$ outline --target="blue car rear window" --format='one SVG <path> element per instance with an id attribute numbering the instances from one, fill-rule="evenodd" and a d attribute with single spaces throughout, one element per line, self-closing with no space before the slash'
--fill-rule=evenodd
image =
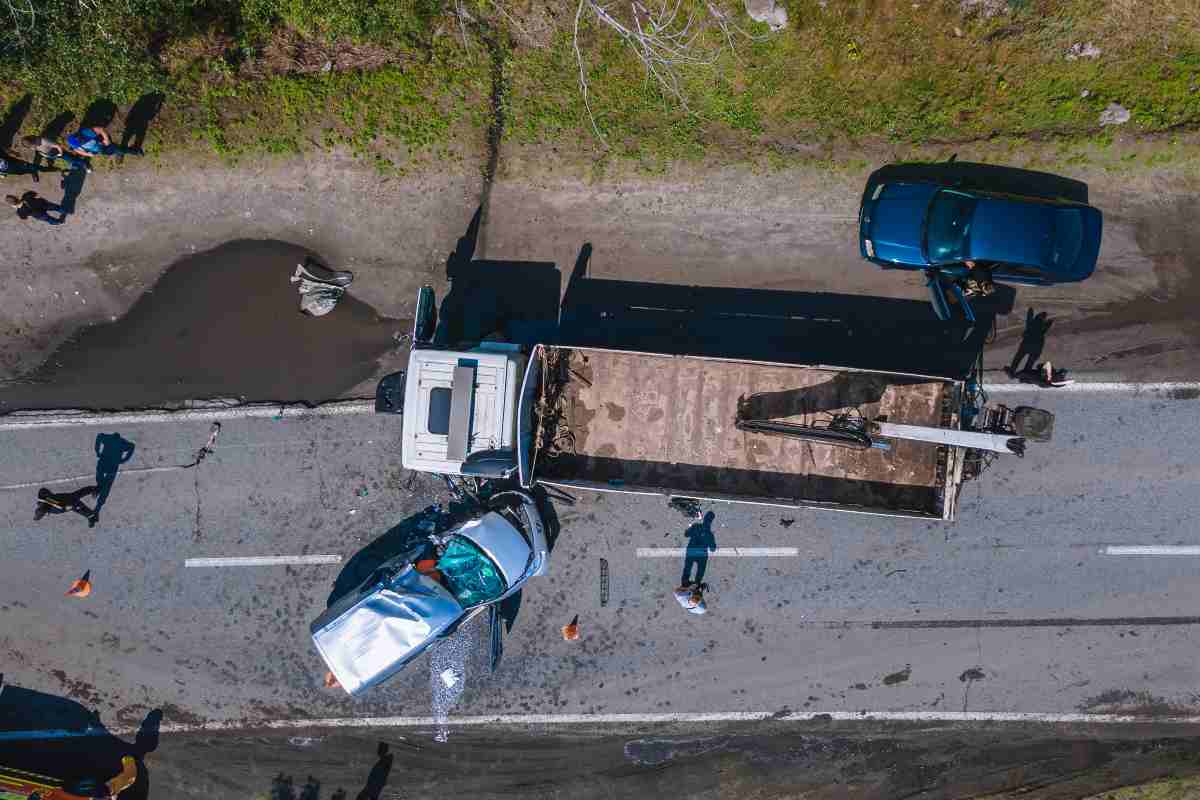
<path id="1" fill-rule="evenodd" d="M 1083 243 L 1083 213 L 1078 209 L 1060 209 L 1055 216 L 1055 230 L 1048 261 L 1051 268 L 1070 269 L 1079 258 Z"/>
<path id="2" fill-rule="evenodd" d="M 967 254 L 971 221 L 977 201 L 973 198 L 954 192 L 942 190 L 936 194 L 930 204 L 926 221 L 925 240 L 927 257 L 931 265 L 963 261 Z"/>

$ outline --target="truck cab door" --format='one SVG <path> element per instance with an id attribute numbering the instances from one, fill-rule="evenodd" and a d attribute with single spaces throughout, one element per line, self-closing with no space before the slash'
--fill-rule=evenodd
<path id="1" fill-rule="evenodd" d="M 534 462 L 536 455 L 536 433 L 537 423 L 534 419 L 542 377 L 543 345 L 536 345 L 530 355 L 523 380 L 517 407 L 518 420 L 517 427 L 517 460 L 519 484 L 526 489 L 531 488 L 534 481 L 533 476 Z"/>
<path id="2" fill-rule="evenodd" d="M 414 347 L 431 344 L 433 339 L 437 324 L 437 316 L 436 301 L 434 290 L 429 286 L 423 286 L 419 291 L 414 319 L 414 323 L 411 346 Z"/>

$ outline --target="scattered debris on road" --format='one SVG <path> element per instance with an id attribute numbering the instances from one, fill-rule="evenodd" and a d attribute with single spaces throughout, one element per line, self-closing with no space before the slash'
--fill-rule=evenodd
<path id="1" fill-rule="evenodd" d="M 77 597 L 81 599 L 89 596 L 92 590 L 92 585 L 90 581 L 90 570 L 88 570 L 80 578 L 73 582 L 65 594 L 65 596 Z"/>

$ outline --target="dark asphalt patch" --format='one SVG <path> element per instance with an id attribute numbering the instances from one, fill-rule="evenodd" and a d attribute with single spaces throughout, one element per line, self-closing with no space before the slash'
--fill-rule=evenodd
<path id="1" fill-rule="evenodd" d="M 331 314 L 317 319 L 299 313 L 297 287 L 288 281 L 297 264 L 314 254 L 299 246 L 275 241 L 241 240 L 181 259 L 117 322 L 85 328 L 59 347 L 43 365 L 21 382 L 0 389 L 0 410 L 71 408 L 119 409 L 167 406 L 194 399 L 239 398 L 249 401 L 317 403 L 336 398 L 374 374 L 378 359 L 395 346 L 393 335 L 411 323 L 381 317 L 373 308 L 353 297 L 353 286 Z"/>

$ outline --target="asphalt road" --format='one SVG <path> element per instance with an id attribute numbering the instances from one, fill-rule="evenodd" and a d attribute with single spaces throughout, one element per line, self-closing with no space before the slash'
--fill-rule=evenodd
<path id="1" fill-rule="evenodd" d="M 1054 442 L 1031 447 L 1025 459 L 1005 458 L 964 491 L 957 524 L 923 523 L 882 517 L 722 504 L 712 506 L 718 548 L 798 548 L 795 556 L 712 557 L 708 562 L 709 615 L 686 616 L 668 596 L 682 568 L 679 558 L 639 558 L 637 548 L 682 547 L 688 521 L 659 498 L 581 494 L 573 505 L 554 503 L 561 529 L 549 575 L 526 588 L 497 673 L 485 674 L 478 646 L 454 714 L 918 710 L 1057 712 L 1194 709 L 1195 582 L 1200 556 L 1105 556 L 1105 546 L 1196 544 L 1190 526 L 1197 490 L 1195 400 L 1171 400 L 1167 394 L 1013 394 L 1005 402 L 1033 402 L 1058 414 Z M 120 471 L 95 529 L 73 514 L 33 520 L 35 486 L 0 490 L 7 554 L 0 567 L 1 644 L 8 684 L 74 699 L 98 710 L 109 725 L 133 726 L 155 707 L 175 723 L 430 714 L 431 694 L 427 658 L 360 701 L 321 686 L 323 666 L 307 637 L 307 624 L 324 608 L 338 565 L 185 568 L 188 558 L 330 554 L 347 559 L 396 523 L 446 495 L 438 481 L 399 469 L 395 418 L 361 417 L 226 422 L 214 454 L 193 470 L 137 471 L 187 463 L 209 434 L 207 424 L 150 424 L 117 431 L 136 448 Z M 103 429 L 80 428 L 5 434 L 9 452 L 0 469 L 3 487 L 89 475 L 95 469 L 94 439 Z M 63 591 L 87 569 L 95 588 L 87 599 L 64 598 Z M 557 630 L 578 612 L 583 639 L 567 644 Z M 609 598 L 601 604 L 600 559 L 609 564 Z"/>

